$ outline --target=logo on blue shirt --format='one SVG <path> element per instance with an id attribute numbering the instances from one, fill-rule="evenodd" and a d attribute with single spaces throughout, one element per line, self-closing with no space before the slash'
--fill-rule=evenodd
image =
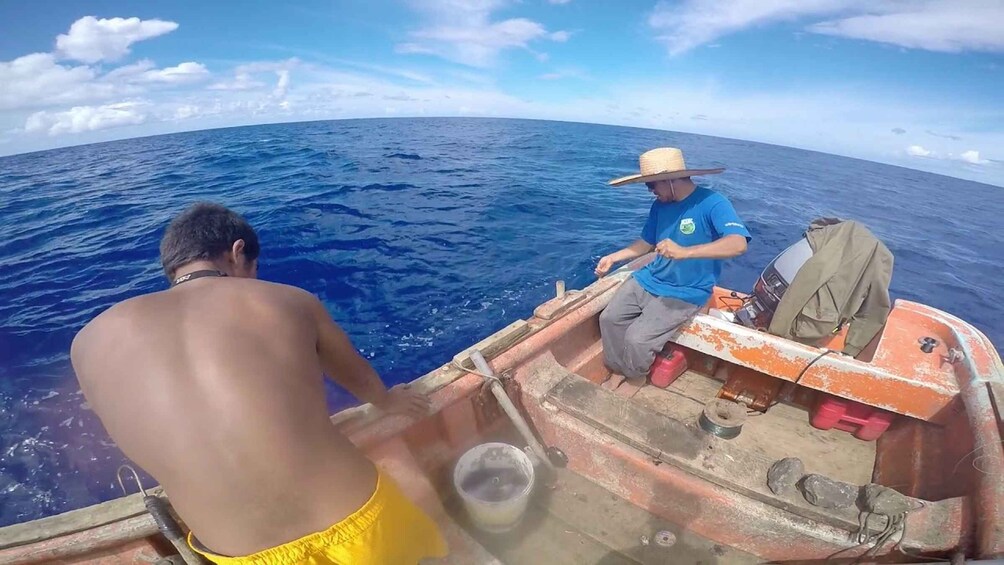
<path id="1" fill-rule="evenodd" d="M 695 231 L 695 224 L 693 218 L 685 218 L 681 220 L 680 226 L 680 230 L 683 234 L 688 235 L 692 235 Z"/>

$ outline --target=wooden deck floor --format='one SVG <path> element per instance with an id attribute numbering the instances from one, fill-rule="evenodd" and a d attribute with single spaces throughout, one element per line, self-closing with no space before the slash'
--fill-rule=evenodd
<path id="1" fill-rule="evenodd" d="M 523 521 L 518 528 L 505 534 L 490 534 L 479 531 L 471 524 L 457 497 L 447 502 L 447 509 L 488 550 L 507 565 L 608 565 L 719 564 L 723 565 L 760 563 L 757 557 L 715 543 L 685 531 L 623 500 L 573 472 L 561 470 L 553 487 L 538 485 Z M 656 533 L 664 530 L 671 531 L 677 538 L 676 543 L 667 549 L 652 542 Z M 650 541 L 647 545 L 642 542 L 643 535 Z"/>

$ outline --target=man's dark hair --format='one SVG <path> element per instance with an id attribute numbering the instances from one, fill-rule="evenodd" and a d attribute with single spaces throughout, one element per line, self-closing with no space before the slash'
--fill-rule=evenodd
<path id="1" fill-rule="evenodd" d="M 234 242 L 238 240 L 244 240 L 244 254 L 250 262 L 258 258 L 260 250 L 258 237 L 251 225 L 239 214 L 219 204 L 204 202 L 199 202 L 189 207 L 172 221 L 166 230 L 160 245 L 161 263 L 168 278 L 172 278 L 177 269 L 192 262 L 200 260 L 212 260 L 231 250 Z"/>

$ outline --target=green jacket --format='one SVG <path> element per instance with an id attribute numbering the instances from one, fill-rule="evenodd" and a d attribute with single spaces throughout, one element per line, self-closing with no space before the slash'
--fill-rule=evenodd
<path id="1" fill-rule="evenodd" d="M 805 235 L 814 253 L 803 265 L 785 292 L 771 321 L 769 328 L 770 333 L 805 343 L 813 343 L 821 338 L 837 332 L 844 323 L 850 324 L 843 352 L 856 357 L 883 327 L 890 311 L 890 299 L 888 291 L 892 275 L 893 257 L 889 249 L 863 225 L 854 221 L 845 221 L 823 218 L 813 221 Z"/>

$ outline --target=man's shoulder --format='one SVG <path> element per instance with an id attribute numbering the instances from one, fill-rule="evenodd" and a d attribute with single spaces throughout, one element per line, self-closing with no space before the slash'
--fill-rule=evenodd
<path id="1" fill-rule="evenodd" d="M 699 187 L 702 202 L 708 205 L 714 205 L 723 201 L 728 201 L 727 197 L 721 193 L 713 189 L 705 187 Z"/>
<path id="2" fill-rule="evenodd" d="M 75 358 L 83 350 L 90 348 L 92 344 L 101 342 L 113 334 L 121 334 L 125 335 L 130 323 L 138 317 L 138 313 L 143 310 L 151 295 L 143 295 L 124 300 L 113 305 L 100 313 L 76 333 L 71 345 L 71 358 Z"/>
<path id="3" fill-rule="evenodd" d="M 295 286 L 282 283 L 273 282 L 256 279 L 240 279 L 242 285 L 246 285 L 249 290 L 271 296 L 293 299 L 294 300 L 304 300 L 316 298 L 312 293 L 302 288 Z"/>
<path id="4" fill-rule="evenodd" d="M 176 306 L 173 302 L 182 298 L 167 290 L 163 290 L 130 298 L 115 304 L 102 312 L 82 328 L 77 334 L 73 344 L 78 347 L 95 337 L 111 332 L 122 332 L 137 323 L 150 323 L 151 315 L 155 316 L 159 313 Z M 241 293 L 248 293 L 256 302 L 261 303 L 262 299 L 287 302 L 292 301 L 301 302 L 316 298 L 306 290 L 295 286 L 253 279 L 235 279 L 226 281 L 238 287 Z"/>

